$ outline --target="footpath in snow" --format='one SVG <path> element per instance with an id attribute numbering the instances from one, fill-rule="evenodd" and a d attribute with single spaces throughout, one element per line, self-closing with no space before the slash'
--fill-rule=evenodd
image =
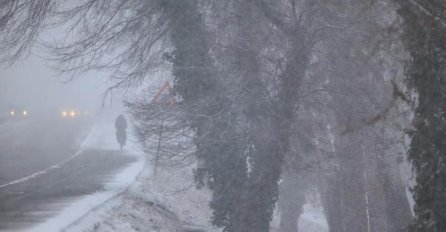
<path id="1" fill-rule="evenodd" d="M 137 160 L 126 167 L 110 181 L 106 183 L 102 190 L 86 196 L 82 197 L 78 200 L 72 202 L 59 213 L 55 216 L 32 228 L 29 231 L 41 232 L 62 231 L 74 224 L 79 220 L 81 220 L 91 211 L 110 201 L 110 200 L 126 191 L 130 185 L 134 182 L 138 174 L 143 170 L 144 162 L 145 162 L 144 158 L 138 150 L 136 145 L 133 141 L 132 137 L 129 137 L 129 143 L 124 153 L 126 155 L 134 157 Z M 112 148 L 116 149 L 117 144 L 114 135 L 114 124 L 95 124 L 88 135 L 82 143 L 80 150 L 76 153 L 79 154 L 88 150 L 109 150 Z"/>

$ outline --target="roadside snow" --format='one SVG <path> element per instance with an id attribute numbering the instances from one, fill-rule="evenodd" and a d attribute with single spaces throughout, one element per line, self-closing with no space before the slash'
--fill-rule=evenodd
<path id="1" fill-rule="evenodd" d="M 304 207 L 304 211 L 302 215 L 299 219 L 299 231 L 306 232 L 328 232 L 328 226 L 323 212 L 321 208 L 320 207 L 316 207 L 310 204 L 306 204 Z"/>
<path id="2" fill-rule="evenodd" d="M 129 143 L 125 152 L 126 155 L 133 156 L 137 159 L 137 161 L 128 166 L 120 173 L 116 175 L 112 181 L 104 185 L 104 190 L 81 198 L 69 204 L 62 212 L 55 216 L 29 230 L 29 231 L 42 232 L 61 231 L 87 216 L 89 212 L 97 208 L 106 203 L 110 202 L 128 189 L 128 188 L 135 180 L 137 176 L 143 169 L 145 161 L 141 153 L 137 148 L 138 147 L 130 135 L 129 137 Z M 114 135 L 114 124 L 95 124 L 92 128 L 89 134 L 83 142 L 79 153 L 85 150 L 92 149 L 110 149 L 116 146 Z"/>
<path id="3" fill-rule="evenodd" d="M 211 212 L 209 205 L 211 192 L 207 189 L 197 190 L 193 184 L 192 167 L 174 168 L 160 168 L 155 179 L 152 175 L 152 169 L 146 166 L 145 170 L 137 177 L 137 180 L 127 191 L 91 212 L 81 220 L 66 230 L 68 232 L 76 232 L 80 231 L 91 232 L 116 232 L 120 231 L 133 232 L 139 231 L 156 232 L 169 232 L 184 231 L 184 228 L 200 228 L 207 232 L 216 232 L 221 230 L 212 227 L 210 222 Z M 325 218 L 321 209 L 310 204 L 304 206 L 304 212 L 302 216 L 299 220 L 299 231 L 304 232 L 327 232 L 328 230 Z"/>
<path id="4" fill-rule="evenodd" d="M 181 168 L 160 168 L 155 179 L 152 175 L 152 169 L 147 167 L 138 177 L 136 182 L 124 193 L 114 199 L 99 209 L 92 211 L 83 219 L 65 231 L 93 231 L 97 232 L 108 231 L 150 231 L 163 232 L 182 231 L 186 226 L 206 229 L 206 231 L 218 231 L 214 228 L 212 228 L 209 221 L 211 213 L 209 207 L 210 192 L 206 189 L 199 190 L 194 187 L 191 167 Z"/>
<path id="5" fill-rule="evenodd" d="M 193 179 L 192 167 L 159 167 L 156 178 L 152 175 L 153 171 L 150 165 L 144 163 L 144 155 L 138 150 L 135 142 L 130 141 L 130 147 L 129 154 L 138 157 L 138 161 L 130 166 L 122 173 L 116 177 L 116 181 L 106 186 L 104 191 L 93 194 L 73 203 L 57 216 L 36 227 L 32 231 L 59 231 L 76 232 L 80 231 L 91 232 L 119 232 L 123 231 L 130 232 L 136 231 L 163 232 L 184 231 L 185 228 L 199 228 L 207 232 L 215 232 L 219 230 L 210 225 L 211 212 L 209 205 L 211 193 L 207 188 L 196 189 Z M 110 125 L 100 124 L 94 127 L 82 145 L 82 149 L 105 149 L 115 145 L 113 129 Z M 301 232 L 327 232 L 326 222 L 320 209 L 306 205 L 303 215 L 299 221 L 299 227 Z"/>
<path id="6" fill-rule="evenodd" d="M 315 205 L 311 203 L 308 203 L 304 205 L 303 213 L 298 220 L 298 232 L 327 232 L 329 231 L 326 219 L 322 209 L 319 205 Z M 280 214 L 276 209 L 273 220 L 271 227 L 272 227 L 271 232 L 275 232 L 279 231 Z"/>

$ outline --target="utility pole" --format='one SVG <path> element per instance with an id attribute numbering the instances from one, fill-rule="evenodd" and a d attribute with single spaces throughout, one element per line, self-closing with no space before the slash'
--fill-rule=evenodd
<path id="1" fill-rule="evenodd" d="M 159 135 L 157 146 L 157 150 L 155 158 L 154 169 L 153 177 L 154 176 L 156 176 L 157 172 L 158 166 L 160 155 L 161 145 L 163 129 L 164 129 L 164 121 L 162 118 L 160 126 Z"/>

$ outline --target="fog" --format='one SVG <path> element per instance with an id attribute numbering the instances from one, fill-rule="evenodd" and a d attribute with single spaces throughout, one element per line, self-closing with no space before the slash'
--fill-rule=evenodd
<path id="1" fill-rule="evenodd" d="M 0 72 L 0 107 L 2 110 L 2 114 L 8 114 L 10 106 L 29 109 L 31 113 L 43 114 L 48 116 L 59 117 L 61 111 L 73 109 L 78 110 L 96 112 L 99 114 L 104 112 L 117 114 L 123 110 L 122 105 L 122 95 L 105 95 L 107 89 L 112 83 L 106 73 L 95 73 L 93 72 L 74 75 L 70 73 L 62 73 L 53 68 L 55 64 L 43 58 L 47 54 L 43 51 L 38 51 L 38 54 L 34 53 L 28 57 L 4 68 Z"/>
<path id="2" fill-rule="evenodd" d="M 92 0 L 73 1 L 51 0 L 6 0 L 0 2 L 0 231 L 71 231 L 118 232 L 123 231 L 194 232 L 446 232 L 446 9 L 446 1 L 396 0 Z"/>

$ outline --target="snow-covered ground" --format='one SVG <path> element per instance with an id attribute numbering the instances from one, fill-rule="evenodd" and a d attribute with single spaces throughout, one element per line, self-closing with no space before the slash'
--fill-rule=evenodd
<path id="1" fill-rule="evenodd" d="M 318 207 L 316 207 L 310 204 L 306 204 L 304 207 L 304 211 L 302 215 L 299 219 L 299 231 L 304 232 L 328 232 L 328 226 L 324 215 L 323 214 L 322 209 Z"/>
<path id="2" fill-rule="evenodd" d="M 328 232 L 328 226 L 322 209 L 320 205 L 320 201 L 319 196 L 311 196 L 310 202 L 304 205 L 303 213 L 298 220 L 298 232 Z M 280 216 L 280 212 L 275 211 L 274 215 L 271 227 L 272 227 L 272 232 L 276 232 L 279 231 Z"/>
<path id="3" fill-rule="evenodd" d="M 72 232 L 82 231 L 95 232 L 126 231 L 169 232 L 184 231 L 183 228 L 190 227 L 200 228 L 208 232 L 220 231 L 212 227 L 209 221 L 210 220 L 211 212 L 209 208 L 210 192 L 206 189 L 197 190 L 193 184 L 193 179 L 192 172 L 190 167 L 182 168 L 160 168 L 155 179 L 152 175 L 152 169 L 148 166 L 138 177 L 135 183 L 124 193 L 113 199 L 106 204 L 91 212 L 85 217 L 66 230 Z M 316 208 L 309 204 L 305 206 L 303 215 L 299 221 L 299 232 L 324 232 L 328 231 L 325 219 L 320 208 Z"/>
<path id="4" fill-rule="evenodd" d="M 157 176 L 153 177 L 151 168 L 147 167 L 138 177 L 134 184 L 124 193 L 113 199 L 101 207 L 92 211 L 85 217 L 81 220 L 66 230 L 69 231 L 148 231 L 165 232 L 182 231 L 186 227 L 193 227 L 206 229 L 206 231 L 218 231 L 210 225 L 209 220 L 211 213 L 208 204 L 210 195 L 207 189 L 197 190 L 193 184 L 192 171 L 188 168 L 179 169 L 169 168 L 162 168 L 158 169 Z"/>
<path id="5" fill-rule="evenodd" d="M 158 169 L 157 175 L 153 177 L 153 170 L 149 163 L 145 163 L 144 154 L 137 149 L 137 145 L 130 136 L 126 154 L 138 157 L 138 161 L 129 166 L 110 183 L 105 186 L 104 190 L 85 197 L 73 203 L 58 215 L 35 227 L 30 231 L 67 231 L 72 232 L 85 231 L 104 232 L 123 231 L 130 232 L 134 231 L 165 232 L 184 231 L 184 228 L 199 228 L 205 231 L 220 231 L 210 225 L 211 212 L 209 208 L 210 191 L 205 188 L 198 190 L 193 183 L 192 167 L 162 167 Z M 99 124 L 94 126 L 82 145 L 82 149 L 109 149 L 116 146 L 114 135 L 114 128 L 109 124 Z M 328 231 L 321 210 L 307 205 L 299 222 L 301 232 L 323 232 Z"/>
<path id="6" fill-rule="evenodd" d="M 101 207 L 92 211 L 85 217 L 81 220 L 66 230 L 69 231 L 92 231 L 96 232 L 115 231 L 132 231 L 165 232 L 183 231 L 183 228 L 190 227 L 200 228 L 204 231 L 220 231 L 212 227 L 209 221 L 211 214 L 209 207 L 210 194 L 209 190 L 205 189 L 197 190 L 193 184 L 193 179 L 192 172 L 190 167 L 182 168 L 163 168 L 159 169 L 156 177 L 152 177 L 152 169 L 147 167 L 138 177 L 135 183 L 124 193 L 113 199 Z M 328 231 L 326 223 L 321 210 L 310 205 L 305 205 L 304 213 L 299 222 L 299 227 L 301 232 L 324 232 Z"/>

